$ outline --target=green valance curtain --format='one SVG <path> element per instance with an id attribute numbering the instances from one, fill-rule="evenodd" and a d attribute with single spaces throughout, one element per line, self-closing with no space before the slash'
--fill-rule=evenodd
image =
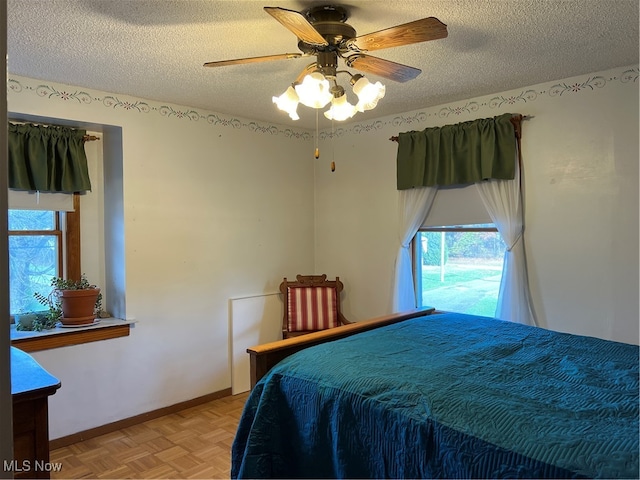
<path id="1" fill-rule="evenodd" d="M 87 191 L 91 189 L 83 138 L 87 131 L 64 127 L 9 123 L 8 146 L 8 158 L 9 188 L 15 190 L 70 193 Z"/>
<path id="2" fill-rule="evenodd" d="M 499 179 L 508 180 L 514 178 L 516 155 L 516 138 L 514 125 L 511 121 L 512 114 L 508 113 L 492 118 L 482 119 L 451 125 L 398 134 L 397 171 L 397 189 L 402 190 L 427 186 L 443 186 L 472 184 L 487 179 Z"/>

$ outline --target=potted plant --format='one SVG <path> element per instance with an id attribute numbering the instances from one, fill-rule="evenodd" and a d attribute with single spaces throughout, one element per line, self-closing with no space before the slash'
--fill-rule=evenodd
<path id="1" fill-rule="evenodd" d="M 86 325 L 94 323 L 95 319 L 101 311 L 102 294 L 97 286 L 90 283 L 83 273 L 80 280 L 69 280 L 58 277 L 54 277 L 51 282 L 52 290 L 47 297 L 39 293 L 34 294 L 35 298 L 42 304 L 49 307 L 48 318 L 56 320 L 67 326 L 75 326 Z"/>

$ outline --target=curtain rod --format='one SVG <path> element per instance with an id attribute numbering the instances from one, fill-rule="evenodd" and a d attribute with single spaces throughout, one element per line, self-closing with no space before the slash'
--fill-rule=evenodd
<path id="1" fill-rule="evenodd" d="M 520 116 L 516 116 L 512 117 L 512 120 L 528 120 L 534 118 L 534 116 L 528 115 L 530 116 L 524 115 L 518 115 Z M 394 142 L 398 142 L 399 137 L 397 136 L 393 136 L 389 138 L 389 140 Z M 519 130 L 519 126 L 516 126 L 516 136 L 520 137 L 519 136 L 520 134 Z"/>
<path id="2" fill-rule="evenodd" d="M 53 126 L 55 127 L 57 125 L 41 124 L 37 124 L 30 122 L 24 122 L 26 121 L 8 119 L 9 123 L 25 125 L 28 124 L 37 125 L 41 125 L 47 127 Z M 93 135 L 92 135 L 87 134 L 82 137 L 83 142 L 100 140 L 100 137 Z M 71 128 L 75 128 L 73 127 L 68 127 Z"/>

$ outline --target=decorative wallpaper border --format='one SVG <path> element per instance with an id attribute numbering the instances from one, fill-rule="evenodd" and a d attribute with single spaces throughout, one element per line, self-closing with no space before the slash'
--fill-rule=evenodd
<path id="1" fill-rule="evenodd" d="M 254 132 L 275 135 L 282 135 L 288 138 L 310 140 L 314 137 L 311 132 L 302 129 L 284 128 L 273 125 L 262 124 L 256 121 L 243 121 L 237 118 L 226 117 L 221 114 L 200 111 L 188 108 L 182 110 L 170 105 L 139 100 L 123 100 L 117 96 L 109 94 L 104 96 L 94 95 L 82 90 L 63 90 L 48 84 L 38 83 L 35 79 L 31 85 L 31 79 L 22 79 L 8 78 L 7 83 L 7 93 L 20 94 L 34 94 L 45 99 L 91 105 L 99 104 L 109 109 L 121 109 L 132 113 L 153 114 L 158 114 L 165 117 L 186 120 L 194 122 L 204 121 L 212 125 L 239 129 L 244 128 Z"/>
<path id="2" fill-rule="evenodd" d="M 552 82 L 539 86 L 539 89 L 526 89 L 515 95 L 506 96 L 501 95 L 487 96 L 486 100 L 466 102 L 449 106 L 433 107 L 434 112 L 421 111 L 404 115 L 393 116 L 388 119 L 380 119 L 367 124 L 357 124 L 322 132 L 319 138 L 324 139 L 346 135 L 359 134 L 382 129 L 388 126 L 399 127 L 423 122 L 430 118 L 436 117 L 442 119 L 480 111 L 484 109 L 495 109 L 508 105 L 524 104 L 533 102 L 544 96 L 557 97 L 575 94 L 582 92 L 601 89 L 614 83 L 637 83 L 640 75 L 640 68 L 625 68 L 621 73 L 608 76 L 597 75 L 588 76 L 584 81 L 578 81 L 568 84 L 562 81 Z"/>
<path id="3" fill-rule="evenodd" d="M 532 88 L 506 97 L 501 95 L 487 96 L 485 100 L 464 102 L 443 106 L 436 111 L 437 107 L 430 108 L 433 112 L 419 111 L 372 121 L 368 123 L 357 123 L 330 130 L 322 130 L 319 135 L 320 139 L 367 133 L 379 130 L 387 126 L 400 127 L 423 122 L 429 118 L 437 117 L 442 119 L 480 111 L 484 109 L 495 109 L 508 105 L 531 103 L 544 96 L 557 97 L 576 94 L 603 88 L 614 83 L 638 83 L 640 72 L 638 67 L 626 68 L 618 74 L 588 76 L 582 81 L 576 81 L 570 84 L 562 81 L 548 83 L 537 89 Z M 313 132 L 264 124 L 254 121 L 243 121 L 237 118 L 191 109 L 180 110 L 172 106 L 159 103 L 155 104 L 140 100 L 122 100 L 118 97 L 108 94 L 104 96 L 94 95 L 82 90 L 61 90 L 48 84 L 38 83 L 30 84 L 30 79 L 20 80 L 9 78 L 7 82 L 7 93 L 20 94 L 34 94 L 45 99 L 84 104 L 100 104 L 106 108 L 115 109 L 146 114 L 158 114 L 165 117 L 197 122 L 204 121 L 212 125 L 237 129 L 247 129 L 253 132 L 275 135 L 282 135 L 288 138 L 311 140 L 314 136 Z"/>

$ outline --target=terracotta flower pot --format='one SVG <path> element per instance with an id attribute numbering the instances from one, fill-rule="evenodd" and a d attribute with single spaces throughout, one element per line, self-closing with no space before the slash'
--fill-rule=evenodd
<path id="1" fill-rule="evenodd" d="M 61 323 L 65 325 L 81 325 L 93 323 L 96 317 L 94 311 L 97 298 L 100 292 L 99 288 L 92 289 L 72 290 L 59 290 L 57 293 L 60 299 L 61 303 L 62 314 Z"/>

